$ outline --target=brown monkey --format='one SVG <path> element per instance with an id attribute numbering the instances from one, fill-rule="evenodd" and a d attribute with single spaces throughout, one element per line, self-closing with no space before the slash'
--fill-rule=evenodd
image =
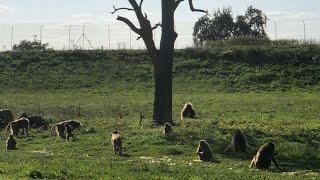
<path id="1" fill-rule="evenodd" d="M 19 118 L 25 117 L 25 118 L 29 119 L 29 122 L 30 128 L 38 128 L 43 126 L 47 126 L 47 124 L 44 119 L 43 117 L 39 116 L 28 116 L 27 113 L 22 113 Z"/>
<path id="2" fill-rule="evenodd" d="M 181 120 L 184 120 L 184 118 L 195 118 L 195 112 L 193 108 L 193 106 L 191 102 L 187 102 L 184 106 L 181 112 Z"/>
<path id="3" fill-rule="evenodd" d="M 118 130 L 117 132 L 116 130 L 112 132 L 112 136 L 111 138 L 113 149 L 115 154 L 117 154 L 118 151 L 119 155 L 123 154 L 122 153 L 122 140 L 120 134 L 119 135 Z"/>
<path id="4" fill-rule="evenodd" d="M 261 147 L 258 151 L 256 155 L 253 158 L 250 167 L 252 167 L 254 166 L 259 169 L 268 169 L 271 165 L 271 160 L 278 169 L 278 165 L 274 157 L 275 154 L 276 156 L 275 149 L 275 144 L 271 142 L 269 142 L 261 146 Z"/>
<path id="5" fill-rule="evenodd" d="M 14 138 L 13 134 L 10 134 L 6 142 L 8 144 L 6 146 L 7 150 L 12 150 L 16 149 L 16 145 L 17 143 L 15 139 Z"/>
<path id="6" fill-rule="evenodd" d="M 173 129 L 172 130 L 172 125 L 169 123 L 165 123 L 164 126 L 163 135 L 168 135 L 172 133 Z"/>
<path id="7" fill-rule="evenodd" d="M 8 109 L 0 109 L 0 119 L 3 121 L 0 121 L 0 128 L 5 128 L 5 125 L 9 123 L 14 120 L 13 113 Z"/>
<path id="8" fill-rule="evenodd" d="M 235 152 L 246 152 L 247 146 L 247 140 L 245 136 L 242 132 L 241 130 L 237 129 L 235 129 L 233 135 L 232 140 L 230 144 L 225 150 L 225 152 L 230 148 L 232 147 Z"/>
<path id="9" fill-rule="evenodd" d="M 54 130 L 58 137 L 60 137 L 64 139 L 66 138 L 65 133 L 65 125 L 60 123 L 58 123 L 54 125 L 51 130 L 51 136 L 53 131 Z"/>
<path id="10" fill-rule="evenodd" d="M 17 136 L 19 131 L 21 128 L 22 130 L 22 134 L 26 133 L 27 136 L 29 136 L 28 132 L 29 124 L 29 120 L 27 118 L 23 117 L 21 118 L 20 118 L 9 123 L 6 127 L 7 133 L 9 130 L 17 132 L 16 133 Z"/>
<path id="11" fill-rule="evenodd" d="M 69 142 L 70 137 L 73 137 L 72 130 L 72 126 L 67 124 L 64 125 L 65 129 L 65 131 L 64 129 L 66 140 L 68 140 Z"/>
<path id="12" fill-rule="evenodd" d="M 213 161 L 213 155 L 212 155 L 210 147 L 208 143 L 204 140 L 200 140 L 199 145 L 197 149 L 196 154 L 198 154 L 200 160 L 205 161 Z"/>
<path id="13" fill-rule="evenodd" d="M 67 120 L 65 121 L 59 122 L 64 125 L 65 124 L 67 124 L 71 126 L 71 131 L 72 131 L 77 128 L 81 126 L 81 123 L 79 121 L 71 120 Z"/>
<path id="14" fill-rule="evenodd" d="M 68 128 L 69 134 L 73 132 L 73 130 L 81 126 L 81 123 L 77 121 L 73 120 L 67 120 L 65 121 L 64 121 L 57 123 L 52 126 L 51 133 L 51 135 L 54 129 L 55 129 L 57 135 L 62 138 L 66 138 L 65 135 L 65 125 L 71 126 L 69 127 Z"/>

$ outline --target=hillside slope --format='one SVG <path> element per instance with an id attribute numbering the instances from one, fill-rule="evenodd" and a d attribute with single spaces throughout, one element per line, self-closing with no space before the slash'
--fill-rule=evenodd
<path id="1" fill-rule="evenodd" d="M 297 88 L 312 88 L 320 86 L 320 60 L 313 58 L 320 54 L 320 47 L 316 46 L 242 46 L 235 46 L 233 47 L 209 49 L 188 49 L 177 51 L 175 56 L 174 67 L 174 86 L 179 87 L 189 86 L 192 84 L 199 87 L 206 86 L 207 88 L 231 92 L 238 91 L 267 90 Z M 0 88 L 4 90 L 37 90 L 60 89 L 69 89 L 103 87 L 107 87 L 122 84 L 127 85 L 151 87 L 153 82 L 153 71 L 151 63 L 145 51 L 51 51 L 45 52 L 27 51 L 25 52 L 8 52 L 0 53 Z"/>

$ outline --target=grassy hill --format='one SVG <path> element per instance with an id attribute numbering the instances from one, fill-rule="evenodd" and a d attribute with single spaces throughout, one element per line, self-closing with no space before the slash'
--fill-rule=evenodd
<path id="1" fill-rule="evenodd" d="M 177 124 L 174 128 L 173 137 L 163 137 L 161 127 L 153 127 L 151 123 L 153 94 L 152 83 L 152 67 L 145 53 L 140 51 L 120 51 L 26 52 L 0 53 L 0 88 L 0 108 L 10 108 L 16 116 L 24 111 L 32 115 L 41 115 L 51 124 L 66 119 L 77 119 L 83 123 L 83 127 L 75 132 L 75 139 L 70 142 L 51 136 L 49 131 L 31 129 L 30 137 L 18 139 L 18 150 L 9 152 L 5 150 L 5 132 L 2 130 L 0 150 L 0 179 L 27 179 L 38 173 L 49 179 L 264 179 L 320 179 L 320 124 L 319 67 L 313 59 L 320 52 L 318 46 L 277 46 L 236 46 L 211 49 L 189 49 L 177 51 L 174 66 L 174 120 Z M 267 141 L 275 141 L 279 170 L 273 167 L 267 171 L 253 169 L 249 168 L 250 162 L 259 147 Z M 240 128 L 246 134 L 251 147 L 246 154 L 224 153 L 225 148 L 231 140 L 232 132 L 236 128 Z M 200 139 L 208 140 L 217 163 L 198 162 L 195 152 Z M 121 157 L 113 154 L 110 140 L 113 129 L 118 129 L 123 136 L 124 150 L 127 156 Z M 186 100 L 193 102 L 197 115 L 197 119 L 180 123 L 179 112 Z M 146 114 L 146 119 L 139 126 L 139 112 Z M 89 128 L 94 128 L 96 132 L 87 132 Z"/>
<path id="2" fill-rule="evenodd" d="M 202 86 L 220 91 L 236 92 L 241 91 L 270 90 L 283 90 L 295 88 L 302 88 L 306 89 L 319 87 L 320 81 L 320 47 L 315 45 L 305 46 L 301 45 L 293 46 L 236 46 L 216 48 L 196 49 L 188 49 L 178 51 L 175 56 L 174 69 L 174 81 L 176 87 L 195 86 Z M 69 89 L 87 88 L 108 87 L 114 87 L 115 84 L 133 85 L 137 87 L 148 87 L 152 86 L 153 80 L 153 71 L 151 63 L 144 51 L 50 51 L 46 52 L 26 52 L 0 53 L 0 65 L 2 72 L 0 73 L 1 89 L 30 90 Z"/>

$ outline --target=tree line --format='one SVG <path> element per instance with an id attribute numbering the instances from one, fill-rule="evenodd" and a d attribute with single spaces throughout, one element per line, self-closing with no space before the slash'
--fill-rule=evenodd
<path id="1" fill-rule="evenodd" d="M 203 45 L 207 41 L 217 41 L 236 36 L 243 36 L 260 37 L 267 38 L 267 35 L 265 31 L 265 27 L 268 19 L 266 15 L 259 9 L 254 8 L 253 6 L 249 6 L 246 11 L 244 15 L 239 15 L 234 19 L 231 7 L 220 9 L 211 14 L 207 14 L 199 19 L 194 26 L 193 38 L 195 46 Z"/>

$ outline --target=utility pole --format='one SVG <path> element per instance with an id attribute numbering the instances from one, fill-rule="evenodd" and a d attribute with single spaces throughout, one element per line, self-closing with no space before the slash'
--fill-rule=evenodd
<path id="1" fill-rule="evenodd" d="M 86 49 L 85 48 L 85 44 L 84 46 L 85 42 L 85 25 L 83 25 L 83 36 L 82 34 L 83 38 L 83 42 L 82 45 L 83 43 L 82 50 Z"/>
<path id="2" fill-rule="evenodd" d="M 111 46 L 110 33 L 110 25 L 108 25 L 108 46 L 109 50 L 111 50 Z"/>
<path id="3" fill-rule="evenodd" d="M 13 26 L 11 26 L 11 51 L 13 51 L 13 34 L 14 30 Z"/>
<path id="4" fill-rule="evenodd" d="M 276 21 L 274 21 L 275 29 L 275 38 L 276 42 L 278 39 L 277 29 L 277 25 Z"/>
<path id="5" fill-rule="evenodd" d="M 132 31 L 130 27 L 129 30 L 130 28 L 130 51 L 132 48 L 132 38 L 131 40 L 132 37 L 132 33 L 131 35 Z"/>
<path id="6" fill-rule="evenodd" d="M 303 19 L 304 31 L 304 42 L 306 42 L 306 25 L 304 20 Z"/>
<path id="7" fill-rule="evenodd" d="M 40 44 L 42 44 L 42 33 L 43 25 L 41 25 L 40 30 Z"/>
<path id="8" fill-rule="evenodd" d="M 71 50 L 71 23 L 69 26 L 69 45 L 68 49 Z"/>
<path id="9" fill-rule="evenodd" d="M 85 34 L 85 25 L 83 25 L 83 32 L 79 39 L 77 41 L 73 46 L 73 50 L 76 46 L 77 48 L 78 43 L 80 43 L 80 45 L 79 45 L 83 51 L 85 48 L 85 40 L 86 40 L 91 48 L 94 49 L 94 47 L 93 47 L 91 42 L 87 37 Z M 81 45 L 81 39 L 82 41 L 82 48 Z"/>

